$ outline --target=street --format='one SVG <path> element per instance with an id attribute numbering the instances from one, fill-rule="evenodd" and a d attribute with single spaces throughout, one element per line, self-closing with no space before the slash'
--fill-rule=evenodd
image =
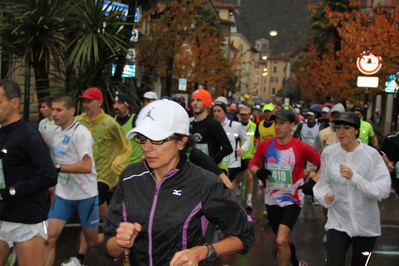
<path id="1" fill-rule="evenodd" d="M 301 213 L 293 230 L 293 241 L 296 246 L 299 259 L 307 262 L 311 266 L 320 266 L 324 265 L 324 249 L 322 241 L 324 234 L 324 219 L 321 206 L 313 206 L 311 203 L 311 198 L 307 197 L 306 203 Z M 274 241 L 274 234 L 268 224 L 266 219 L 262 217 L 263 206 L 255 185 L 255 192 L 253 201 L 254 205 L 253 211 L 249 213 L 254 221 L 254 228 L 256 239 L 255 244 L 247 255 L 236 254 L 219 258 L 211 265 L 220 266 L 238 266 L 249 265 L 253 266 L 276 265 L 276 249 Z M 385 265 L 394 266 L 399 265 L 399 244 L 398 240 L 399 232 L 399 201 L 392 192 L 389 198 L 380 203 L 382 227 L 382 235 L 378 239 L 369 263 L 370 266 L 377 266 Z M 60 265 L 60 263 L 72 256 L 76 256 L 78 248 L 79 226 L 75 218 L 66 225 L 68 226 L 62 233 L 57 243 L 57 247 L 55 265 Z M 86 257 L 85 262 L 87 266 L 92 266 L 123 265 L 120 261 L 113 263 L 107 261 L 102 253 L 101 248 L 96 248 L 90 250 Z M 347 258 L 347 265 L 350 265 L 350 248 Z M 238 197 L 238 201 L 244 200 Z"/>

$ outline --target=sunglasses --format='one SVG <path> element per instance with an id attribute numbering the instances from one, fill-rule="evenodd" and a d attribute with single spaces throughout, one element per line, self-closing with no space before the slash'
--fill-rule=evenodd
<path id="1" fill-rule="evenodd" d="M 177 140 L 181 138 L 179 136 L 175 136 L 173 135 L 163 140 L 157 141 L 152 140 L 148 138 L 143 135 L 140 134 L 136 134 L 134 137 L 134 141 L 139 144 L 145 144 L 148 139 L 153 145 L 161 145 L 166 142 L 173 140 Z"/>

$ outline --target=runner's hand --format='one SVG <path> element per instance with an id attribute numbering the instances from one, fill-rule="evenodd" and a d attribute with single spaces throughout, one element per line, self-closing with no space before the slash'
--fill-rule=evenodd
<path id="1" fill-rule="evenodd" d="M 136 223 L 133 223 L 123 222 L 119 224 L 119 226 L 116 231 L 116 238 L 117 244 L 124 248 L 130 248 L 133 246 L 135 239 L 142 228 L 140 224 Z"/>
<path id="2" fill-rule="evenodd" d="M 314 196 L 313 195 L 313 188 L 316 183 L 314 180 L 310 179 L 308 182 L 299 187 L 298 188 L 298 189 L 302 189 L 303 193 L 306 195 Z"/>
<path id="3" fill-rule="evenodd" d="M 256 172 L 256 174 L 259 180 L 265 181 L 266 180 L 268 176 L 272 174 L 269 170 L 262 167 L 263 168 L 258 169 Z"/>
<path id="4" fill-rule="evenodd" d="M 349 167 L 343 164 L 340 164 L 340 172 L 341 176 L 347 179 L 351 179 L 352 178 L 354 173 L 353 172 Z"/>
<path id="5" fill-rule="evenodd" d="M 335 195 L 331 193 L 326 193 L 324 197 L 324 201 L 326 204 L 330 204 L 334 201 Z"/>
<path id="6" fill-rule="evenodd" d="M 204 251 L 204 246 L 197 246 L 190 249 L 186 249 L 178 252 L 176 253 L 175 254 L 170 263 L 169 266 L 187 266 L 185 265 L 195 266 L 199 265 L 199 262 L 204 259 L 202 256 L 206 254 L 205 249 Z"/>

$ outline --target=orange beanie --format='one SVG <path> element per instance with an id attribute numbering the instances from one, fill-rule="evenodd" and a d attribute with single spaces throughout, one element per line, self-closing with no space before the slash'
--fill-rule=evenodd
<path id="1" fill-rule="evenodd" d="M 210 93 L 207 90 L 203 89 L 197 89 L 197 90 L 193 92 L 191 98 L 195 98 L 196 97 L 200 99 L 204 104 L 206 109 L 208 109 L 212 102 L 212 97 Z"/>

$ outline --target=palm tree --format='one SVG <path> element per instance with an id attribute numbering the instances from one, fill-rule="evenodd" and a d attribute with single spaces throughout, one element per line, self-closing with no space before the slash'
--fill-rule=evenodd
<path id="1" fill-rule="evenodd" d="M 63 31 L 68 26 L 64 18 L 68 16 L 70 0 L 3 0 L 0 4 L 3 15 L 0 19 L 0 29 L 2 36 L 0 44 L 3 50 L 3 56 L 6 55 L 10 61 L 13 57 L 7 55 L 13 55 L 16 59 L 11 62 L 18 66 L 10 70 L 15 71 L 18 67 L 25 67 L 26 81 L 30 81 L 30 70 L 33 66 L 35 80 L 35 84 L 39 100 L 49 95 L 49 78 L 50 60 L 60 64 L 62 48 L 64 40 Z M 24 112 L 24 119 L 29 120 L 29 96 L 30 83 L 25 84 L 25 93 Z"/>
<path id="2" fill-rule="evenodd" d="M 105 108 L 107 111 L 111 110 L 111 103 L 116 91 L 127 91 L 120 78 L 112 80 L 112 68 L 120 56 L 126 55 L 130 42 L 125 42 L 125 37 L 126 31 L 131 32 L 133 24 L 125 20 L 121 15 L 121 11 L 115 8 L 111 9 L 110 14 L 105 14 L 103 10 L 103 2 L 99 1 L 83 1 L 75 0 L 76 4 L 68 19 L 70 26 L 67 34 L 66 51 L 65 57 L 66 63 L 66 91 L 75 96 L 80 95 L 82 91 L 89 87 L 100 87 L 105 93 Z"/>
<path id="3" fill-rule="evenodd" d="M 122 34 L 124 27 L 132 29 L 132 23 L 128 23 L 121 15 L 121 11 L 113 8 L 109 15 L 105 15 L 103 1 L 55 0 L 1 0 L 0 7 L 3 12 L 3 17 L 0 17 L 0 29 L 2 36 L 0 44 L 3 50 L 3 55 L 13 55 L 16 60 L 12 61 L 16 67 L 11 64 L 11 71 L 15 71 L 18 67 L 25 67 L 26 74 L 25 95 L 29 95 L 29 88 L 30 66 L 34 69 L 35 85 L 39 100 L 55 91 L 66 92 L 74 96 L 78 95 L 89 86 L 101 87 L 105 92 L 106 102 L 106 109 L 110 109 L 109 103 L 114 96 L 116 90 L 126 90 L 121 81 L 116 82 L 112 81 L 112 66 L 121 53 L 126 53 L 129 42 L 124 42 Z M 62 84 L 57 88 L 50 88 L 50 80 Z M 29 120 L 29 108 L 24 114 L 24 119 Z M 24 105 L 24 109 L 29 107 L 29 99 Z"/>

